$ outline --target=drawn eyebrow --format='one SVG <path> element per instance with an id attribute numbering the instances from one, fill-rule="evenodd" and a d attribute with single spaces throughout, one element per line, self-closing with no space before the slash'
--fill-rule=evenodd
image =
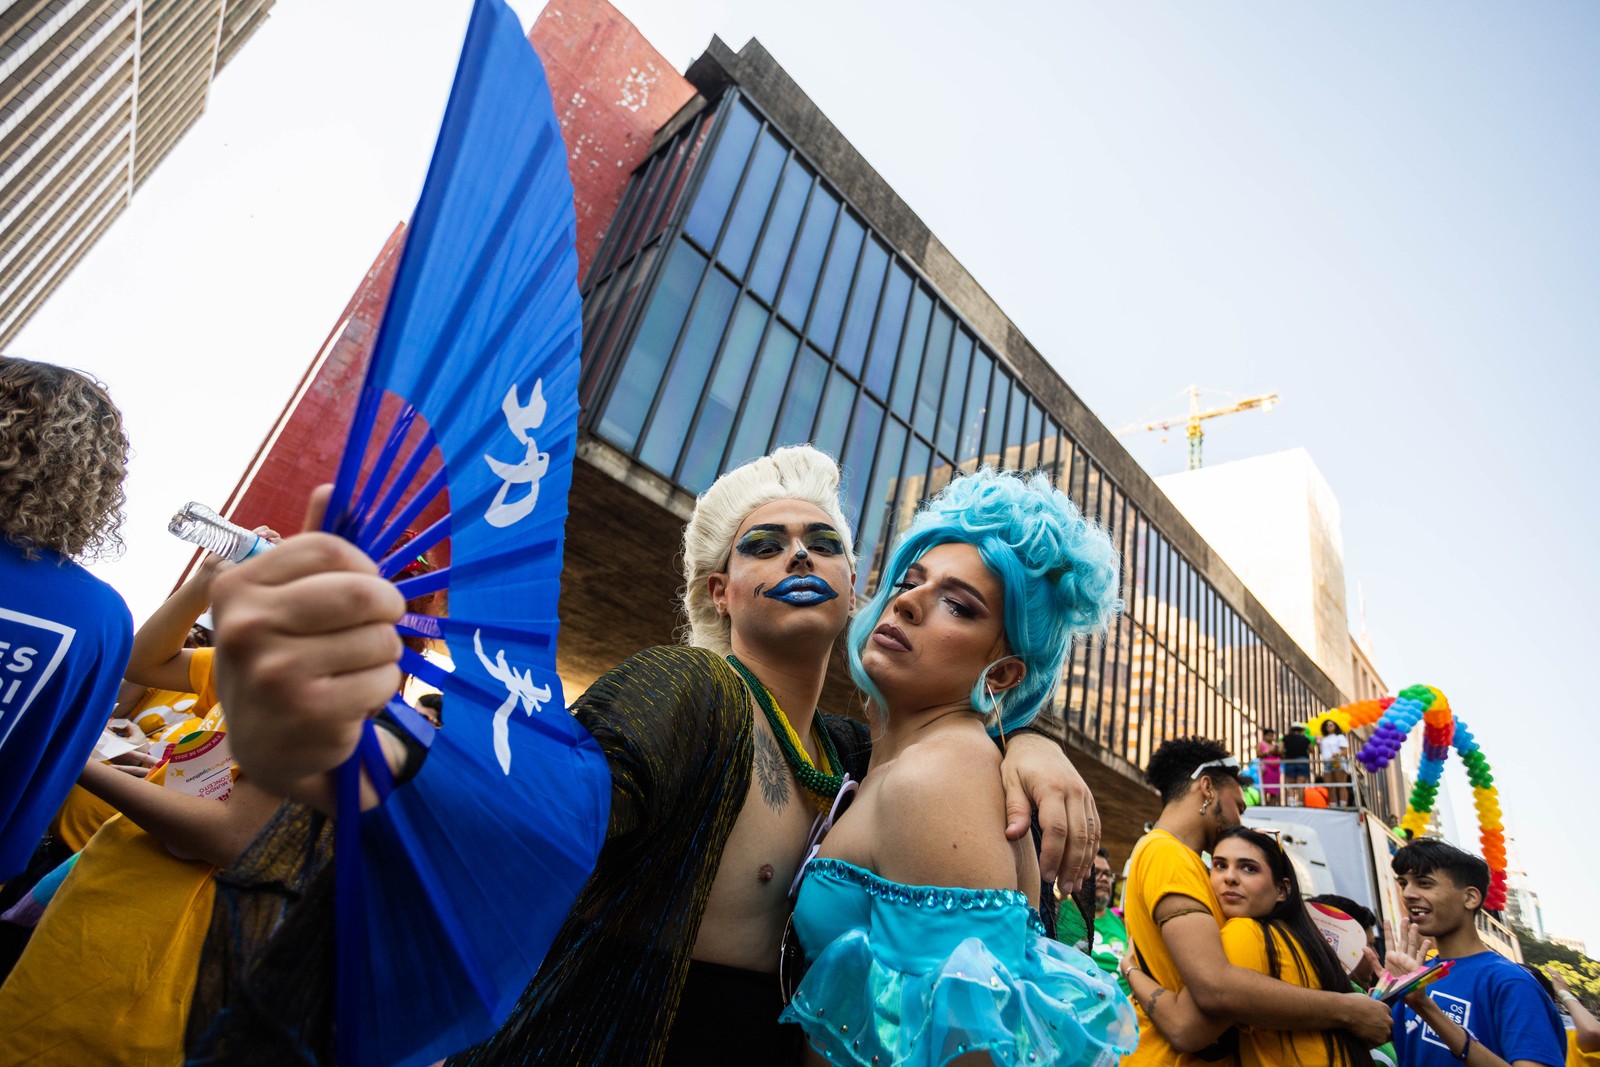
<path id="1" fill-rule="evenodd" d="M 955 587 L 967 593 L 977 600 L 980 605 L 987 609 L 990 607 L 987 600 L 979 590 L 970 584 L 958 578 L 947 576 L 941 580 L 941 584 Z M 919 562 L 915 562 L 907 566 L 905 574 L 909 577 L 914 571 L 918 577 L 926 579 L 926 568 Z"/>
<path id="2" fill-rule="evenodd" d="M 808 524 L 803 531 L 807 533 L 818 532 L 829 532 L 838 535 L 838 531 L 831 524 L 823 522 L 816 522 Z"/>
<path id="3" fill-rule="evenodd" d="M 958 578 L 948 576 L 943 580 L 943 584 L 954 586 L 966 592 L 979 602 L 983 607 L 988 608 L 988 601 L 977 588 Z"/>

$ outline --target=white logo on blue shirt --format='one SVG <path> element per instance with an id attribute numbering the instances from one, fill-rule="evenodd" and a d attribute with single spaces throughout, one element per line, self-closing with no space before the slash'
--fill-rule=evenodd
<path id="1" fill-rule="evenodd" d="M 68 651 L 76 634 L 75 628 L 47 619 L 0 607 L 0 738 L 4 737 L 27 710 L 52 677 Z"/>
<path id="2" fill-rule="evenodd" d="M 1470 1031 L 1471 1001 L 1435 991 L 1429 995 L 1453 1022 Z M 1421 1039 L 1454 1053 L 1430 1026 L 1424 1026 Z"/>

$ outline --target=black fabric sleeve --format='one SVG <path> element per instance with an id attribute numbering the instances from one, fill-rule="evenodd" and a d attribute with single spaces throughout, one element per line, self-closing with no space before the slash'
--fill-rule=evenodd
<path id="1" fill-rule="evenodd" d="M 690 785 L 692 776 L 703 771 L 709 742 L 715 732 L 726 728 L 721 720 L 726 708 L 738 706 L 747 699 L 739 677 L 719 656 L 705 649 L 664 645 L 640 651 L 593 683 L 571 710 L 600 745 L 612 770 L 613 792 L 609 831 L 610 836 L 659 830 L 662 820 L 672 818 Z"/>

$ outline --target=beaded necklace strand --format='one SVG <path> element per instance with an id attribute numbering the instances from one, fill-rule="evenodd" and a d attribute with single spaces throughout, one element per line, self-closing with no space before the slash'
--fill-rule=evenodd
<path id="1" fill-rule="evenodd" d="M 809 793 L 813 804 L 825 812 L 842 787 L 841 762 L 829 733 L 814 720 L 813 733 L 820 740 L 819 751 L 824 769 L 818 770 L 801 744 L 799 736 L 766 687 L 736 656 L 728 655 L 727 660 L 749 687 L 758 704 L 762 709 L 787 762 L 804 790 Z"/>

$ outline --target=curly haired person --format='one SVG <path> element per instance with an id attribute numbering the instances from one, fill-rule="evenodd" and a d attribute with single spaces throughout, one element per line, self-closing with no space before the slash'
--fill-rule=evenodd
<path id="1" fill-rule="evenodd" d="M 131 643 L 131 616 L 120 595 L 77 563 L 117 551 L 128 447 L 120 413 L 102 386 L 81 373 L 44 363 L 0 356 L 0 882 L 24 870 L 49 820 L 76 779 L 113 706 Z"/>

